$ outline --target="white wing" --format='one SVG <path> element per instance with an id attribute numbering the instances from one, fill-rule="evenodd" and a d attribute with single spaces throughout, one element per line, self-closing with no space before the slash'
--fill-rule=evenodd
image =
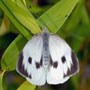
<path id="1" fill-rule="evenodd" d="M 66 82 L 70 77 L 71 76 L 79 71 L 78 60 L 75 54 L 65 41 L 57 35 L 53 34 L 51 34 L 49 40 L 49 47 L 51 59 L 50 60 L 50 65 L 51 65 L 49 70 L 47 74 L 47 83 L 52 84 L 58 84 Z"/>
<path id="2" fill-rule="evenodd" d="M 23 76 L 31 83 L 37 85 L 44 85 L 46 82 L 46 75 L 45 77 L 46 74 L 42 66 L 42 57 L 43 43 L 42 38 L 39 34 L 38 36 L 34 36 L 31 40 L 30 39 L 22 51 L 18 59 L 17 68 L 18 73 L 19 73 Z"/>

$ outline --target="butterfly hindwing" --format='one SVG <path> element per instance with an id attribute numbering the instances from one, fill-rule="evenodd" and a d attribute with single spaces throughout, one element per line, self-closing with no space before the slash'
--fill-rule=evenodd
<path id="1" fill-rule="evenodd" d="M 25 46 L 20 55 L 19 56 L 17 66 L 17 71 L 23 76 L 31 83 L 37 85 L 41 85 L 45 84 L 46 80 L 45 72 L 42 66 L 42 61 L 43 63 L 42 58 L 42 51 L 43 47 L 42 42 L 42 38 L 39 34 L 38 36 L 35 36 L 30 40 L 28 42 Z"/>
<path id="2" fill-rule="evenodd" d="M 47 75 L 47 82 L 50 84 L 58 84 L 63 83 L 69 79 L 70 77 L 71 76 L 79 71 L 78 61 L 76 56 L 75 54 L 66 42 L 61 38 L 57 35 L 55 34 L 51 34 L 49 38 L 49 43 L 50 57 L 50 68 Z"/>

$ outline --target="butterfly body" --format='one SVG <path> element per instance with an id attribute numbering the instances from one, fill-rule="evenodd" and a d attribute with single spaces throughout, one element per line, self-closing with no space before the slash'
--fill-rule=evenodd
<path id="1" fill-rule="evenodd" d="M 48 68 L 50 58 L 49 49 L 49 32 L 47 32 L 47 29 L 44 29 L 44 32 L 42 33 L 43 45 L 43 49 L 41 50 L 43 50 L 42 54 L 43 66 L 46 68 Z"/>
<path id="2" fill-rule="evenodd" d="M 47 28 L 45 27 L 43 32 L 40 34 L 33 36 L 32 39 L 30 39 L 21 52 L 21 53 L 18 58 L 17 67 L 16 69 L 18 73 L 19 73 L 23 76 L 31 83 L 35 85 L 43 85 L 47 82 L 49 84 L 60 84 L 66 82 L 72 75 L 76 74 L 79 70 L 79 65 L 77 57 L 74 52 L 64 40 L 59 36 L 55 34 L 51 34 L 49 33 Z"/>

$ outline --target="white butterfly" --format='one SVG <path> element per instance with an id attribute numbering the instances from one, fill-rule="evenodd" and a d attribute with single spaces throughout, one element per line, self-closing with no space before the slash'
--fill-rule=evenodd
<path id="1" fill-rule="evenodd" d="M 76 74 L 79 70 L 79 65 L 78 60 L 74 52 L 69 46 L 62 38 L 55 34 L 50 34 L 47 29 L 46 26 L 41 34 L 38 34 L 33 37 L 28 42 L 25 46 L 20 55 L 19 56 L 17 65 L 17 69 L 16 69 L 18 73 L 19 73 L 23 76 L 31 83 L 35 85 L 43 85 L 47 82 L 49 84 L 61 84 L 67 81 L 72 75 Z"/>

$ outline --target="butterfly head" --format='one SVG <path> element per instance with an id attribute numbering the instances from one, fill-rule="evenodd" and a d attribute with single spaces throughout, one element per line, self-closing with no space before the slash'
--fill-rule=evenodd
<path id="1" fill-rule="evenodd" d="M 42 36 L 45 37 L 49 37 L 49 33 L 50 34 L 47 27 L 44 27 L 43 29 Z"/>
<path id="2" fill-rule="evenodd" d="M 47 27 L 43 27 L 43 32 L 49 33 L 48 28 Z"/>

